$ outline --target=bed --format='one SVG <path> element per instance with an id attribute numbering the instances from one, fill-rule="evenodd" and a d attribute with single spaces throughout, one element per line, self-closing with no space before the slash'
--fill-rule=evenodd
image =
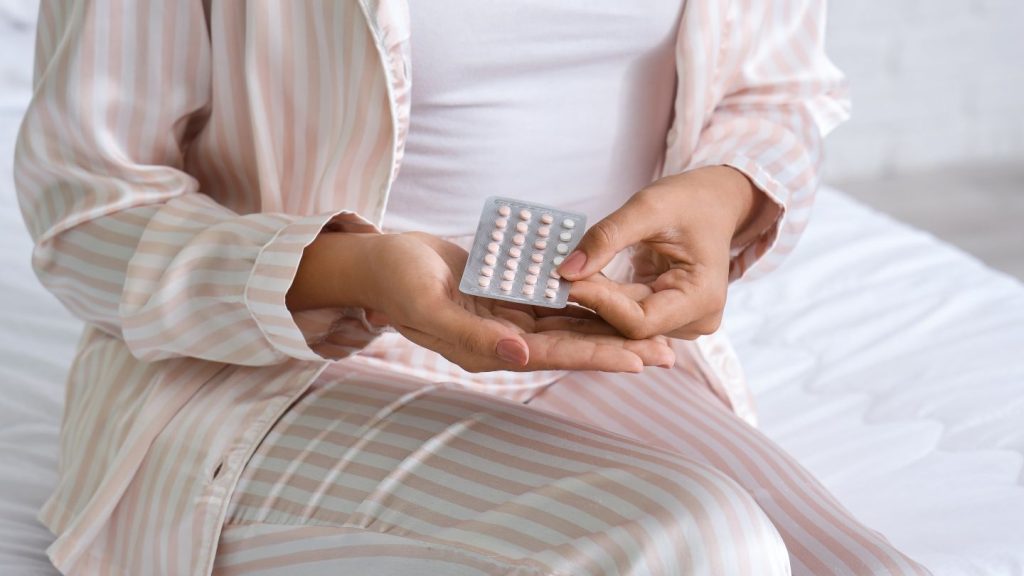
<path id="1" fill-rule="evenodd" d="M 1024 575 L 1024 286 L 930 236 L 877 213 L 831 189 L 823 189 L 805 238 L 781 270 L 760 281 L 733 286 L 725 320 L 757 396 L 762 429 L 803 462 L 857 515 L 939 575 Z M 0 0 L 0 317 L 0 574 L 54 575 L 44 552 L 52 538 L 34 517 L 56 480 L 56 452 L 64 379 L 81 327 L 36 281 L 28 264 L 31 246 L 17 209 L 11 178 L 13 143 L 20 115 L 29 97 L 29 66 L 35 11 L 30 2 Z"/>

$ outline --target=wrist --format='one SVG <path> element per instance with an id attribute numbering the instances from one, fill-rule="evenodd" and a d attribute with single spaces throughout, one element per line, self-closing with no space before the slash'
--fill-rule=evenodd
<path id="1" fill-rule="evenodd" d="M 693 206 L 698 206 L 702 225 L 713 224 L 716 230 L 720 230 L 722 236 L 735 240 L 756 220 L 765 207 L 766 197 L 742 171 L 726 165 L 707 166 L 664 178 L 655 187 L 667 186 L 671 189 L 684 192 L 688 199 L 685 201 L 692 211 Z"/>
<path id="2" fill-rule="evenodd" d="M 297 271 L 286 297 L 287 307 L 293 312 L 310 309 L 324 308 L 367 307 L 372 291 L 367 286 L 368 255 L 372 253 L 372 245 L 382 235 L 339 232 L 323 232 L 305 248 Z"/>
<path id="3" fill-rule="evenodd" d="M 716 195 L 730 215 L 729 220 L 732 224 L 732 238 L 734 239 L 743 234 L 764 208 L 766 200 L 761 192 L 745 174 L 739 170 L 730 166 L 723 165 L 706 167 L 714 181 L 713 185 Z"/>

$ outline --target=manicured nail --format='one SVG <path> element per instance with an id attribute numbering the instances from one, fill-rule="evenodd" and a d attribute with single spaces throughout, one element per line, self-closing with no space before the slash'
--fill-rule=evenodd
<path id="1" fill-rule="evenodd" d="M 585 266 L 587 259 L 586 254 L 579 250 L 575 250 L 564 261 L 559 268 L 559 274 L 571 276 L 578 274 Z"/>
<path id="2" fill-rule="evenodd" d="M 528 352 L 525 347 L 516 340 L 509 339 L 499 340 L 496 346 L 496 352 L 497 356 L 504 360 L 521 366 L 526 364 L 528 359 Z"/>

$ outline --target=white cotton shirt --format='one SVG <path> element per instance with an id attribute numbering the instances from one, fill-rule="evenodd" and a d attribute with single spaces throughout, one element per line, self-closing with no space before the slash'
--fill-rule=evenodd
<path id="1" fill-rule="evenodd" d="M 410 2 L 412 78 L 410 127 L 401 169 L 393 187 L 383 225 L 389 231 L 420 230 L 447 237 L 473 234 L 486 196 L 506 196 L 585 213 L 591 223 L 607 215 L 654 178 L 659 171 L 672 114 L 676 77 L 674 46 L 683 0 L 536 0 L 512 2 L 496 0 L 435 0 Z"/>

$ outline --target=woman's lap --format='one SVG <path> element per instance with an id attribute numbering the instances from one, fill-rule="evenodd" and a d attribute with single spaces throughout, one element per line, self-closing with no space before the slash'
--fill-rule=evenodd
<path id="1" fill-rule="evenodd" d="M 556 574 L 768 574 L 793 572 L 799 574 L 926 574 L 874 532 L 858 523 L 811 475 L 773 443 L 729 411 L 709 389 L 701 375 L 681 368 L 670 371 L 650 370 L 640 375 L 574 373 L 539 391 L 525 405 L 490 396 L 390 375 L 355 372 L 328 372 L 268 435 L 247 467 L 232 500 L 217 566 L 223 574 L 251 573 L 244 566 L 284 566 L 291 576 L 341 568 L 362 539 L 386 535 L 402 544 L 393 555 L 371 554 L 371 563 L 386 573 L 388 564 L 411 558 L 448 565 L 431 567 L 435 574 Z M 248 535 L 258 529 L 288 529 L 273 549 L 261 546 Z M 300 527 L 339 531 L 313 540 L 294 537 Z M 334 551 L 328 554 L 295 549 L 293 542 Z M 448 556 L 427 559 L 424 549 Z"/>
<path id="2" fill-rule="evenodd" d="M 692 459 L 589 425 L 506 400 L 417 381 L 353 372 L 340 376 L 323 376 L 273 429 L 245 469 L 231 502 L 217 562 L 218 573 L 255 573 L 255 566 L 266 566 L 266 573 L 313 574 L 320 568 L 335 570 L 352 561 L 353 539 L 391 538 L 413 558 L 427 550 L 446 554 L 428 561 L 450 563 L 450 574 L 781 574 L 788 573 L 788 557 L 776 531 L 748 493 L 721 473 Z M 318 540 L 293 536 L 301 526 L 323 530 Z M 307 550 L 316 542 L 335 552 L 326 556 Z M 393 556 L 377 555 L 376 567 L 400 561 Z M 276 536 L 250 537 L 254 530 L 271 530 Z M 270 547 L 266 538 L 287 540 Z"/>
<path id="3" fill-rule="evenodd" d="M 711 391 L 699 374 L 679 368 L 671 371 L 650 370 L 640 377 L 606 374 L 572 374 L 541 391 L 529 400 L 529 405 L 576 421 L 589 423 L 686 457 L 720 471 L 740 484 L 756 501 L 782 536 L 789 554 L 794 574 L 840 574 L 863 575 L 888 574 L 928 574 L 926 570 L 899 552 L 879 534 L 858 522 L 810 473 L 762 433 L 734 415 Z"/>

